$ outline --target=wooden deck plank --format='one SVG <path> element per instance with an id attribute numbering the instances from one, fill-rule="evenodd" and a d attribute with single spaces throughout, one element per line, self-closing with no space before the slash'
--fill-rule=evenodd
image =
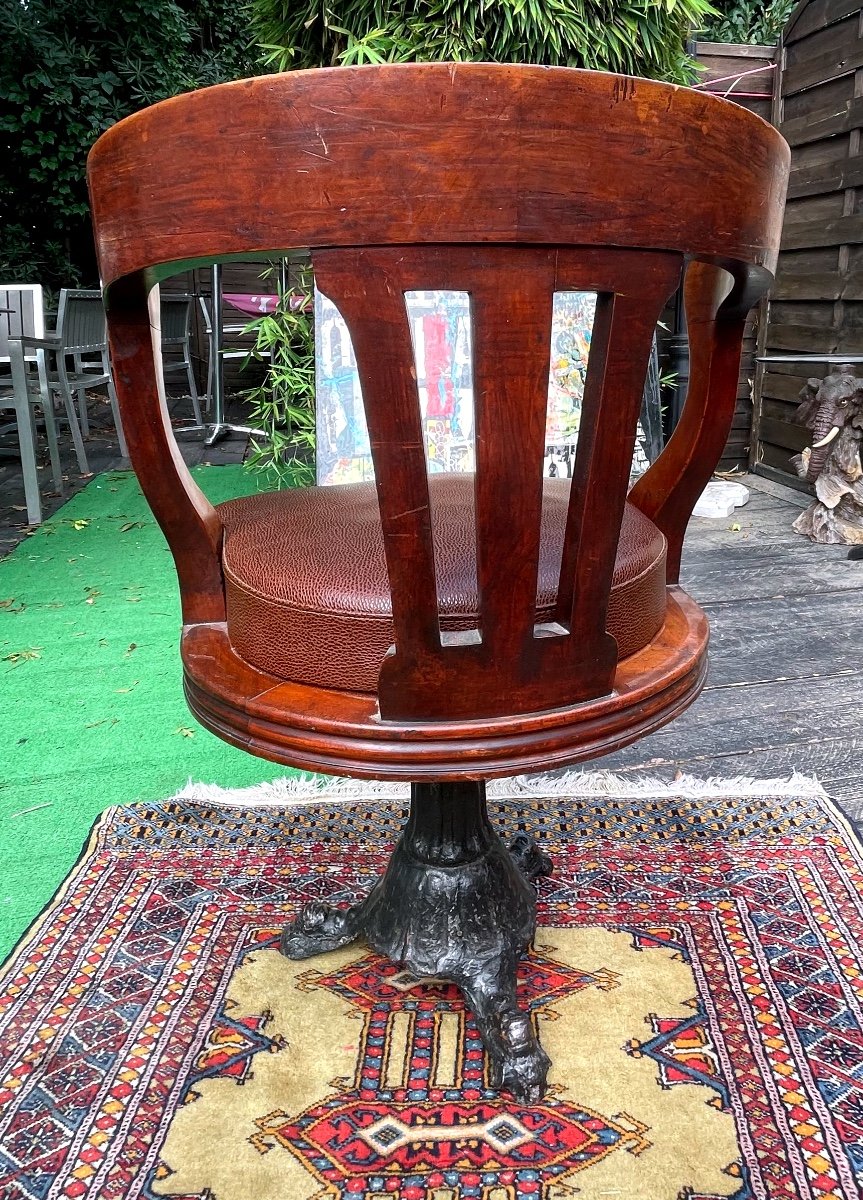
<path id="1" fill-rule="evenodd" d="M 697 778 L 745 776 L 761 779 L 787 776 L 795 771 L 816 776 L 851 818 L 863 822 L 863 784 L 858 764 L 863 752 L 863 563 L 847 560 L 848 547 L 815 545 L 793 532 L 790 523 L 809 499 L 767 481 L 748 477 L 742 481 L 754 489 L 749 503 L 726 520 L 693 520 L 684 551 L 682 582 L 704 606 L 711 620 L 711 663 L 706 690 L 685 715 L 655 734 L 602 761 L 601 766 L 635 778 L 650 774 L 669 781 L 680 770 Z"/>
<path id="2" fill-rule="evenodd" d="M 743 697 L 737 689 L 725 687 L 708 688 L 685 714 L 661 730 L 613 756 L 617 764 L 629 766 L 646 764 L 679 765 L 686 760 L 710 761 L 747 754 L 862 739 L 859 714 L 863 693 L 863 671 L 847 671 L 803 681 L 796 678 L 747 686 Z"/>
<path id="3" fill-rule="evenodd" d="M 728 779 L 740 777 L 762 780 L 787 778 L 796 772 L 816 777 L 849 818 L 863 826 L 863 788 L 858 764 L 863 754 L 863 738 L 855 736 L 825 741 L 801 741 L 764 749 L 755 747 L 743 753 L 714 756 L 678 756 L 671 762 L 663 762 L 654 757 L 639 762 L 623 763 L 615 756 L 603 761 L 602 766 L 619 774 L 624 778 L 642 779 L 648 776 L 668 783 L 680 772 L 705 780 L 713 778 Z M 645 748 L 652 739 L 644 739 L 640 745 Z"/>
<path id="4" fill-rule="evenodd" d="M 715 556 L 705 558 L 699 562 L 692 557 L 687 561 L 682 578 L 683 585 L 702 606 L 762 598 L 780 605 L 788 595 L 822 596 L 842 592 L 856 592 L 863 587 L 863 562 L 847 560 L 847 548 L 829 547 L 824 550 L 841 550 L 840 554 L 825 554 L 822 559 L 803 560 L 795 549 L 769 545 L 750 556 L 745 550 L 729 549 L 725 563 L 717 561 Z"/>
<path id="5" fill-rule="evenodd" d="M 788 678 L 807 679 L 826 673 L 856 669 L 863 661 L 863 624 L 860 620 L 860 595 L 855 592 L 830 592 L 817 595 L 787 595 L 779 605 L 770 598 L 704 605 L 711 624 L 711 665 L 709 684 L 713 686 L 758 682 Z"/>
<path id="6" fill-rule="evenodd" d="M 688 562 L 695 555 L 707 550 L 722 555 L 736 546 L 742 554 L 746 549 L 754 555 L 772 546 L 801 551 L 801 559 L 807 559 L 806 549 L 810 544 L 793 531 L 792 524 L 800 509 L 783 504 L 779 509 L 771 498 L 762 498 L 753 496 L 749 503 L 727 518 L 709 520 L 705 518 L 691 522 L 684 550 L 684 562 Z"/>

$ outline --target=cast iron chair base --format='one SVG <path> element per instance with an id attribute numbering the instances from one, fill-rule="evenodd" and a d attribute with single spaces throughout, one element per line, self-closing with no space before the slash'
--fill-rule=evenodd
<path id="1" fill-rule="evenodd" d="M 335 949 L 363 937 L 374 950 L 407 967 L 416 977 L 451 980 L 462 990 L 483 1038 L 489 1061 L 490 1086 L 508 1091 L 521 1102 L 537 1101 L 543 1096 L 550 1061 L 538 1042 L 532 1019 L 517 1006 L 516 971 L 518 961 L 533 940 L 536 927 L 535 879 L 551 873 L 551 862 L 525 833 L 516 835 L 508 851 L 488 820 L 483 782 L 413 784 L 409 816 L 384 875 L 365 899 L 349 909 L 338 909 L 319 902 L 309 903 L 283 932 L 280 947 L 286 957 L 301 959 Z"/>

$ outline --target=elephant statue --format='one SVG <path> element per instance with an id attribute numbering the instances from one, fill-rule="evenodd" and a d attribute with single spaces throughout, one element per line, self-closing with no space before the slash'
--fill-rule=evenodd
<path id="1" fill-rule="evenodd" d="M 801 403 L 794 417 L 813 431 L 813 443 L 792 459 L 799 475 L 815 485 L 816 498 L 794 522 L 793 529 L 811 540 L 822 543 L 863 544 L 863 467 L 860 454 L 863 435 L 863 380 L 856 378 L 852 365 L 844 364 L 834 367 L 824 380 L 810 379 L 800 393 Z"/>

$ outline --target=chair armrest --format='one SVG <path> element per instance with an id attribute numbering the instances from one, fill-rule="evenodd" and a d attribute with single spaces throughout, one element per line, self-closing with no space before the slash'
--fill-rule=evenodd
<path id="1" fill-rule="evenodd" d="M 175 561 L 179 580 L 184 625 L 225 621 L 226 617 L 221 555 L 223 526 L 218 513 L 198 487 L 185 464 L 173 434 L 166 402 L 161 368 L 159 288 L 149 288 L 143 273 L 119 279 L 107 292 L 108 335 L 115 385 L 130 458 L 145 496 L 165 536 Z"/>
<path id="2" fill-rule="evenodd" d="M 26 349 L 37 349 L 58 350 L 62 349 L 62 341 L 59 337 L 53 336 L 48 336 L 40 338 L 30 335 L 10 336 L 8 341 L 17 343 Z"/>
<path id="3" fill-rule="evenodd" d="M 693 262 L 686 272 L 684 294 L 690 349 L 690 377 L 684 408 L 676 429 L 662 453 L 631 489 L 628 499 L 659 527 L 668 540 L 667 583 L 678 583 L 683 540 L 694 506 L 710 479 L 729 436 L 736 405 L 737 385 L 744 327 L 748 310 L 737 304 L 726 313 L 722 306 L 734 283 L 728 272 L 711 264 Z"/>

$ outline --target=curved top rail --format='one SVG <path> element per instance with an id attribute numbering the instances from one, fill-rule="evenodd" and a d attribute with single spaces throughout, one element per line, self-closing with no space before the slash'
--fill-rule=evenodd
<path id="1" fill-rule="evenodd" d="M 223 84 L 170 99 L 123 120 L 100 137 L 90 153 L 88 171 L 101 273 L 105 285 L 146 269 L 154 280 L 191 263 L 303 247 L 475 242 L 637 247 L 679 251 L 694 258 L 773 271 L 778 247 L 790 152 L 780 134 L 758 117 L 727 101 L 690 89 L 641 79 L 565 68 L 466 63 L 349 67 L 292 72 Z"/>

